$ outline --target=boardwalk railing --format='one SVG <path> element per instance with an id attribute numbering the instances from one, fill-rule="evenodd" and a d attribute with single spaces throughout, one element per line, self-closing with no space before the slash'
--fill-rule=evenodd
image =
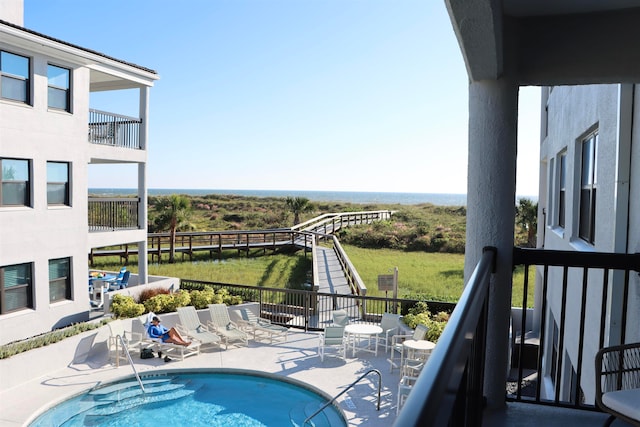
<path id="1" fill-rule="evenodd" d="M 118 198 L 88 198 L 88 227 L 90 232 L 103 231 L 126 230 L 136 229 L 140 228 L 138 213 L 139 202 L 139 198 L 127 198 L 122 197 Z"/>
<path id="2" fill-rule="evenodd" d="M 332 234 L 341 228 L 349 225 L 366 224 L 376 221 L 386 220 L 390 218 L 393 212 L 388 210 L 380 210 L 376 211 L 347 212 L 341 213 L 332 213 L 324 214 L 294 226 L 291 230 L 310 231 L 326 234 Z"/>
<path id="3" fill-rule="evenodd" d="M 141 149 L 140 135 L 141 119 L 124 116 L 97 110 L 89 109 L 89 128 L 88 139 L 90 143 L 120 147 L 134 149 Z"/>
<path id="4" fill-rule="evenodd" d="M 175 252 L 188 256 L 190 260 L 196 252 L 203 251 L 209 252 L 210 256 L 219 255 L 225 250 L 236 250 L 240 253 L 258 249 L 275 251 L 280 248 L 288 246 L 295 246 L 310 251 L 315 237 L 310 233 L 282 229 L 278 230 L 236 231 L 198 232 L 176 232 Z M 170 251 L 171 238 L 170 233 L 148 233 L 148 239 L 149 253 L 153 260 L 159 260 L 162 254 Z"/>

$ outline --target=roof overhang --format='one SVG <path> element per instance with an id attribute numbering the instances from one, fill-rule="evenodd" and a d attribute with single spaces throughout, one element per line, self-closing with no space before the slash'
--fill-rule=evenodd
<path id="1" fill-rule="evenodd" d="M 90 91 L 125 89 L 152 86 L 159 77 L 155 71 L 123 61 L 86 49 L 39 34 L 5 22 L 0 22 L 0 41 L 34 52 L 60 59 L 73 64 L 90 68 Z"/>

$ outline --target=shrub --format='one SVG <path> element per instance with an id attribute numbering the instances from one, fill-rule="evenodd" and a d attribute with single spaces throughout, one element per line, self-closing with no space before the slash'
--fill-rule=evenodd
<path id="1" fill-rule="evenodd" d="M 418 324 L 423 324 L 428 328 L 426 336 L 426 339 L 433 342 L 437 342 L 445 327 L 449 318 L 449 313 L 445 312 L 441 312 L 431 315 L 427 303 L 420 301 L 408 310 L 408 314 L 403 317 L 404 323 L 414 330 Z"/>
<path id="2" fill-rule="evenodd" d="M 129 318 L 139 316 L 145 312 L 145 306 L 142 304 L 136 303 L 133 297 L 117 294 L 114 296 L 110 306 L 111 312 L 113 312 L 116 318 Z"/>
<path id="3" fill-rule="evenodd" d="M 162 313 L 174 312 L 177 308 L 189 305 L 191 301 L 189 292 L 179 291 L 172 294 L 159 294 L 145 301 L 144 306 L 147 312 Z"/>
<path id="4" fill-rule="evenodd" d="M 191 304 L 197 309 L 202 309 L 206 308 L 208 304 L 212 304 L 214 299 L 215 293 L 212 287 L 207 286 L 202 290 L 193 290 L 189 292 L 190 296 Z"/>
<path id="5" fill-rule="evenodd" d="M 169 289 L 158 287 L 157 288 L 145 289 L 138 295 L 138 302 L 143 304 L 145 301 L 157 295 L 162 294 L 168 294 L 170 293 Z"/>

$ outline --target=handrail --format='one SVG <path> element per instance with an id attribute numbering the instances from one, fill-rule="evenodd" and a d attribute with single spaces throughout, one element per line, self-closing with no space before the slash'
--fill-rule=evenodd
<path id="1" fill-rule="evenodd" d="M 369 374 L 373 372 L 377 374 L 379 378 L 378 385 L 377 410 L 379 411 L 380 407 L 381 385 L 381 374 L 379 370 L 375 369 L 371 369 L 362 375 L 337 395 L 335 396 L 310 416 L 305 419 L 302 425 L 303 427 L 313 418 L 321 412 L 327 407 L 333 403 L 334 403 L 336 399 L 345 393 L 354 386 L 361 380 Z"/>
<path id="2" fill-rule="evenodd" d="M 132 359 L 122 335 L 118 335 L 115 337 L 119 340 L 122 345 L 123 349 L 132 368 L 139 385 L 143 393 L 146 393 L 143 384 L 139 375 L 135 367 Z M 116 355 L 118 361 L 119 359 L 117 355 L 118 350 L 116 345 Z M 117 345 L 117 340 L 116 343 Z"/>
<path id="3" fill-rule="evenodd" d="M 423 369 L 394 425 L 399 426 L 420 426 L 427 422 L 431 425 L 469 425 L 464 421 L 455 417 L 467 418 L 471 424 L 477 419 L 481 404 L 472 398 L 482 398 L 482 375 L 484 371 L 484 362 L 483 355 L 475 352 L 482 352 L 484 348 L 483 336 L 486 331 L 486 305 L 490 278 L 493 273 L 497 249 L 491 247 L 487 247 L 469 280 L 436 346 Z M 468 398 L 462 406 L 463 410 L 455 410 L 460 399 Z"/>

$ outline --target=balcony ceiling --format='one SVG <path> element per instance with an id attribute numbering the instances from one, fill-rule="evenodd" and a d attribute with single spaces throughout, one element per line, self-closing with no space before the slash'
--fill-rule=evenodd
<path id="1" fill-rule="evenodd" d="M 640 40 L 640 0 L 445 0 L 454 30 L 458 39 L 470 79 L 474 81 L 501 78 L 511 78 L 521 85 L 547 85 L 634 82 L 640 82 L 640 52 L 635 41 Z"/>

